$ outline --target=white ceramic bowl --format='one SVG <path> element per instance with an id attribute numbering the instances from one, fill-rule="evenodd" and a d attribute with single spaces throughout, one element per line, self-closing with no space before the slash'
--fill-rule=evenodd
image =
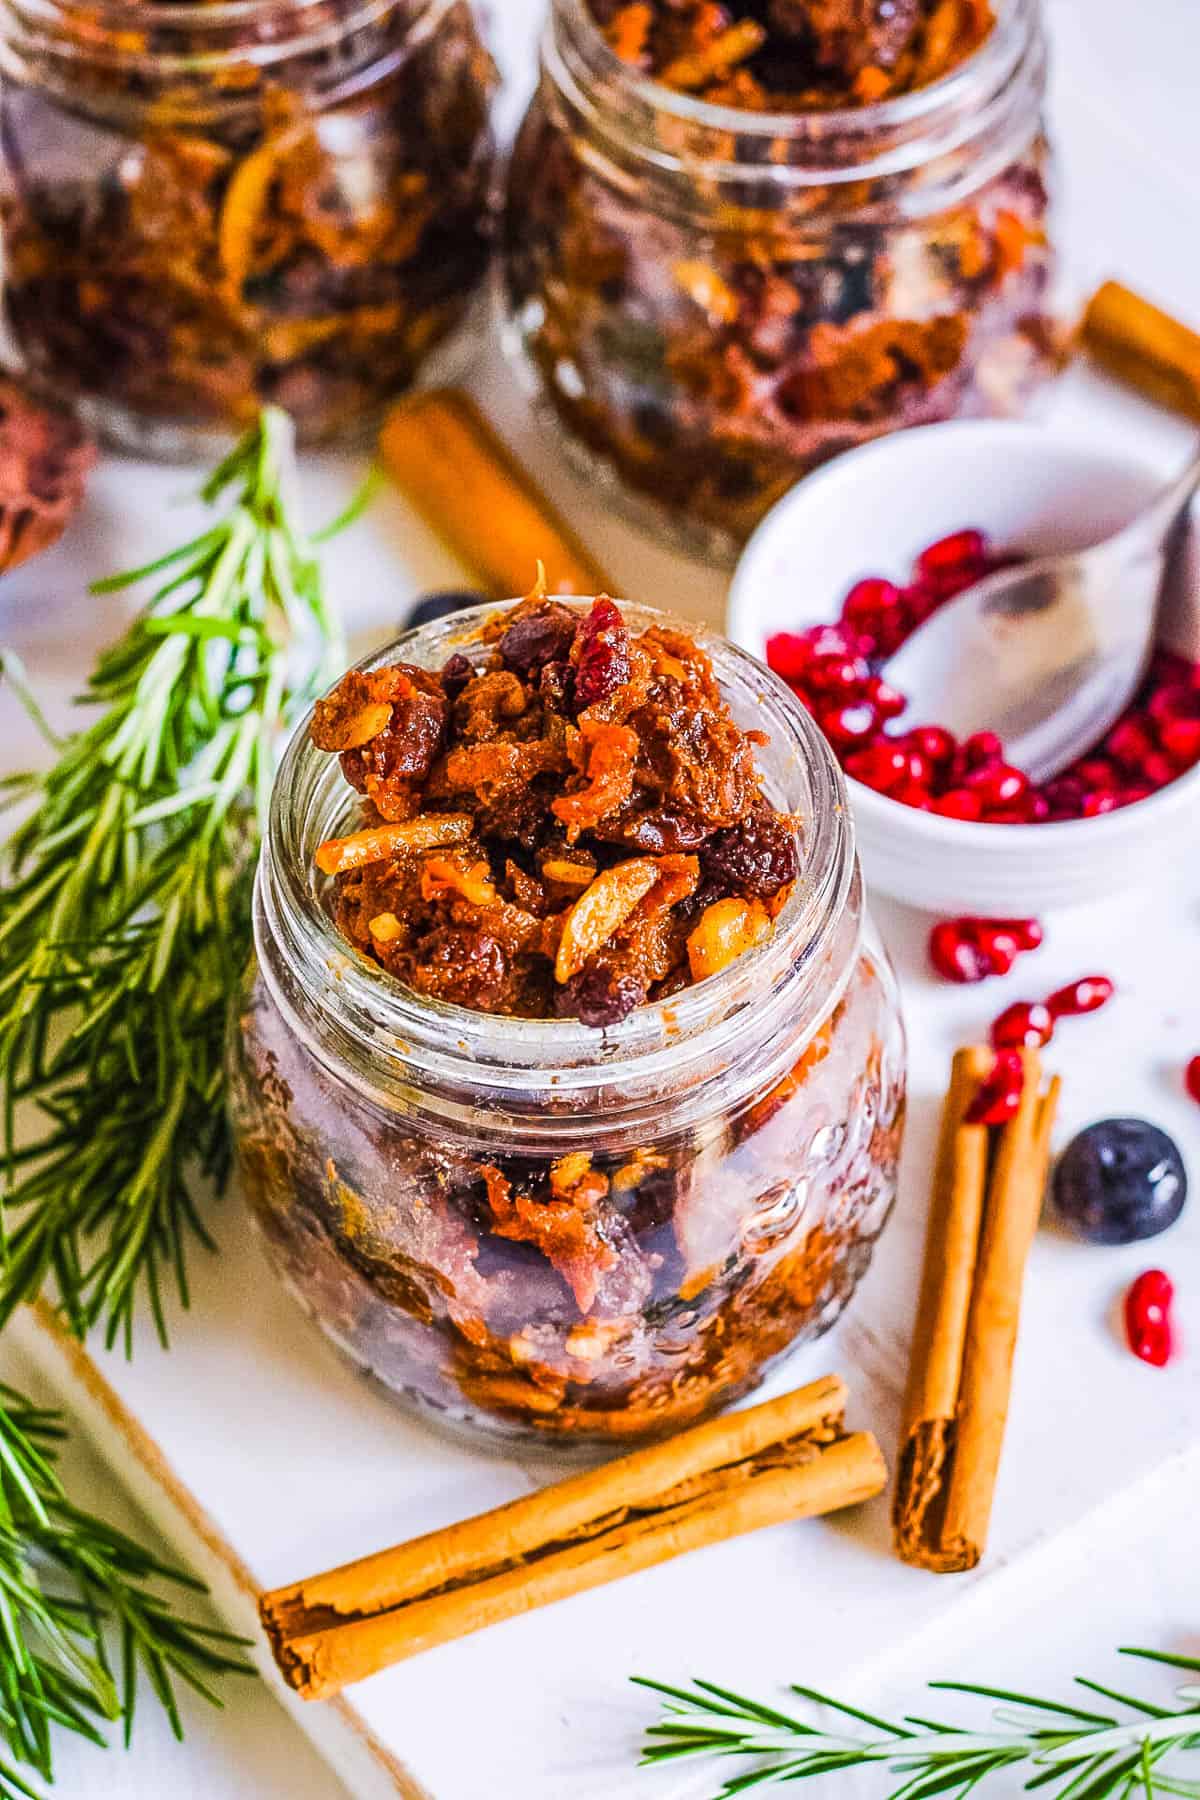
<path id="1" fill-rule="evenodd" d="M 1161 483 L 1162 474 L 1093 446 L 1031 425 L 968 420 L 899 433 L 844 456 L 799 484 L 769 513 L 750 541 L 735 573 L 726 628 L 732 640 L 763 659 L 769 636 L 834 618 L 850 586 L 862 575 L 880 574 L 904 583 L 921 548 L 958 528 L 981 527 L 999 545 L 1037 553 L 1087 547 L 1128 521 Z M 1200 810 L 1200 765 L 1146 801 L 1092 820 L 1024 826 L 991 825 L 950 820 L 901 805 L 853 780 L 848 782 L 866 880 L 904 902 L 940 912 L 1011 917 L 1074 904 L 1160 878 L 1185 834 L 1194 835 Z M 1200 558 L 1193 537 L 1164 619 L 1163 637 L 1194 656 L 1200 639 Z"/>

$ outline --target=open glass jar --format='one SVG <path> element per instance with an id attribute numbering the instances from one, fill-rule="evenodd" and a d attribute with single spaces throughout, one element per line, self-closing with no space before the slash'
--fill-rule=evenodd
<path id="1" fill-rule="evenodd" d="M 611 1442 L 674 1430 L 747 1391 L 791 1344 L 827 1329 L 853 1292 L 892 1204 L 903 1110 L 904 1050 L 895 989 L 885 957 L 863 939 L 861 885 L 841 775 L 812 721 L 787 690 L 740 649 L 701 635 L 736 721 L 770 735 L 758 757 L 769 799 L 805 820 L 802 873 L 769 938 L 708 979 L 603 1031 L 573 1021 L 500 1017 L 422 998 L 351 952 L 329 917 L 327 884 L 314 870 L 314 849 L 345 822 L 348 794 L 336 762 L 297 733 L 280 770 L 256 892 L 257 959 L 232 1047 L 234 1123 L 244 1190 L 275 1266 L 333 1340 L 391 1389 L 444 1415 L 502 1433 Z M 581 1154 L 589 1158 L 587 1253 L 552 1261 L 535 1241 L 516 1242 L 488 1230 L 497 1183 L 531 1209 L 552 1203 L 551 1171 Z M 362 667 L 403 660 L 440 668 L 484 610 L 412 632 Z M 680 624 L 640 608 L 622 607 L 630 625 Z"/>
<path id="2" fill-rule="evenodd" d="M 1039 0 L 997 0 L 995 25 L 979 49 L 943 80 L 888 101 L 829 111 L 758 113 L 709 104 L 645 76 L 613 54 L 583 0 L 553 0 L 539 85 L 512 157 L 506 225 L 507 288 L 514 329 L 569 444 L 592 474 L 606 474 L 684 537 L 727 552 L 800 475 L 835 453 L 897 428 L 958 416 L 1015 412 L 1058 364 L 1048 300 L 1054 264 L 1048 220 L 1049 155 L 1042 122 L 1046 61 Z"/>
<path id="3" fill-rule="evenodd" d="M 205 452 L 269 401 L 288 409 L 304 442 L 323 442 L 360 434 L 386 400 L 407 387 L 430 351 L 460 322 L 487 268 L 493 232 L 490 103 L 496 77 L 467 0 L 221 0 L 201 6 L 177 0 L 11 0 L 0 15 L 0 87 L 6 311 L 10 330 L 27 365 L 110 439 L 143 453 L 177 456 Z"/>

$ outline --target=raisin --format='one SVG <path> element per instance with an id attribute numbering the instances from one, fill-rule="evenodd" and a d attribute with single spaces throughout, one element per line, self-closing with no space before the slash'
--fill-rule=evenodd
<path id="1" fill-rule="evenodd" d="M 764 813 L 754 815 L 735 826 L 714 834 L 702 848 L 701 859 L 704 874 L 709 880 L 720 884 L 726 891 L 763 899 L 772 898 L 799 875 L 799 850 L 795 829 L 779 815 Z"/>
<path id="2" fill-rule="evenodd" d="M 621 825 L 614 834 L 624 844 L 650 855 L 665 855 L 695 852 L 709 835 L 709 828 L 701 821 L 682 813 L 663 807 Z"/>
<path id="3" fill-rule="evenodd" d="M 576 617 L 565 607 L 551 603 L 521 615 L 511 624 L 499 639 L 497 646 L 498 653 L 507 667 L 526 675 L 549 664 L 563 662 L 568 657 L 576 632 Z"/>
<path id="4" fill-rule="evenodd" d="M 646 999 L 644 986 L 631 974 L 617 972 L 602 965 L 593 964 L 581 970 L 567 982 L 556 997 L 556 1006 L 560 1017 L 575 1017 L 589 1027 L 600 1028 L 618 1023 Z"/>
<path id="5" fill-rule="evenodd" d="M 440 678 L 443 689 L 450 700 L 456 699 L 474 675 L 474 669 L 468 658 L 459 652 L 450 657 L 442 668 Z"/>
<path id="6" fill-rule="evenodd" d="M 631 671 L 628 630 L 617 606 L 608 597 L 597 598 L 579 626 L 576 638 L 578 657 L 576 669 L 576 697 L 578 706 L 582 710 L 609 698 L 629 680 Z"/>

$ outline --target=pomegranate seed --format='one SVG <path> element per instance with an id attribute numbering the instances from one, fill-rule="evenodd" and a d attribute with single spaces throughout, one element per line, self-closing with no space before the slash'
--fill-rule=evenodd
<path id="1" fill-rule="evenodd" d="M 1164 752 L 1171 758 L 1177 769 L 1187 768 L 1200 759 L 1200 720 L 1175 718 L 1167 721 L 1160 727 L 1160 739 Z"/>
<path id="2" fill-rule="evenodd" d="M 974 924 L 974 935 L 990 961 L 993 974 L 1004 975 L 1011 971 L 1021 947 L 1016 936 L 1005 922 L 992 922 L 980 920 Z"/>
<path id="3" fill-rule="evenodd" d="M 805 676 L 806 685 L 820 693 L 844 692 L 849 693 L 861 689 L 869 678 L 869 667 L 862 658 L 838 654 L 815 656 L 809 664 Z"/>
<path id="4" fill-rule="evenodd" d="M 1134 773 L 1139 772 L 1147 756 L 1153 753 L 1155 747 L 1152 737 L 1146 728 L 1133 717 L 1127 715 L 1110 732 L 1103 746 L 1116 760 Z"/>
<path id="5" fill-rule="evenodd" d="M 1136 1279 L 1128 1291 L 1124 1307 L 1127 1341 L 1134 1355 L 1153 1366 L 1164 1367 L 1169 1362 L 1172 1348 L 1170 1318 L 1170 1308 L 1174 1293 L 1173 1285 L 1165 1272 L 1156 1269 L 1145 1272 Z"/>
<path id="6" fill-rule="evenodd" d="M 847 773 L 875 790 L 886 793 L 904 779 L 907 773 L 907 757 L 901 749 L 884 741 L 880 741 L 848 757 L 845 763 Z"/>
<path id="7" fill-rule="evenodd" d="M 1013 1118 L 1019 1109 L 1024 1083 L 1024 1065 L 1018 1051 L 1005 1049 L 997 1053 L 991 1074 L 981 1085 L 974 1099 L 965 1111 L 964 1118 L 968 1124 L 1003 1125 Z"/>
<path id="8" fill-rule="evenodd" d="M 1176 772 L 1175 766 L 1170 757 L 1160 750 L 1155 750 L 1144 759 L 1139 772 L 1154 789 L 1164 787 L 1174 780 Z"/>
<path id="9" fill-rule="evenodd" d="M 928 790 L 924 785 L 910 781 L 906 781 L 898 788 L 891 790 L 889 797 L 901 804 L 922 811 L 933 810 Z"/>
<path id="10" fill-rule="evenodd" d="M 1024 796 L 1029 786 L 1028 777 L 1021 771 L 1001 760 L 973 770 L 967 777 L 967 784 L 979 794 L 985 810 L 1008 807 Z"/>
<path id="11" fill-rule="evenodd" d="M 1106 758 L 1093 756 L 1081 760 L 1074 765 L 1074 771 L 1080 780 L 1091 788 L 1104 790 L 1112 787 L 1116 778 L 1116 772 L 1111 762 Z"/>
<path id="12" fill-rule="evenodd" d="M 1081 816 L 1085 818 L 1092 818 L 1102 816 L 1117 810 L 1120 803 L 1117 794 L 1112 792 L 1094 792 L 1087 795 L 1082 803 Z"/>
<path id="13" fill-rule="evenodd" d="M 937 540 L 921 552 L 916 561 L 915 572 L 918 577 L 937 581 L 948 573 L 961 574 L 964 567 L 975 568 L 983 565 L 987 552 L 987 540 L 980 530 L 964 529 Z"/>
<path id="14" fill-rule="evenodd" d="M 928 946 L 930 960 L 935 970 L 947 980 L 960 984 L 974 984 L 984 980 L 993 973 L 991 958 L 971 933 L 972 920 L 951 920 L 935 925 L 930 934 Z"/>
<path id="15" fill-rule="evenodd" d="M 1076 981 L 1057 990 L 1049 996 L 1046 1004 L 1054 1020 L 1069 1016 L 1079 1016 L 1096 1011 L 1108 1003 L 1115 991 L 1114 983 L 1106 976 L 1090 976 Z"/>
<path id="16" fill-rule="evenodd" d="M 920 752 L 931 765 L 940 768 L 952 760 L 957 746 L 954 736 L 943 727 L 932 725 L 915 727 L 906 735 L 909 747 Z"/>
<path id="17" fill-rule="evenodd" d="M 954 788 L 933 800 L 933 810 L 942 816 L 963 821 L 977 821 L 981 819 L 983 808 L 979 795 L 963 788 Z"/>
<path id="18" fill-rule="evenodd" d="M 1174 721 L 1194 722 L 1200 719 L 1200 696 L 1188 682 L 1181 680 L 1167 683 L 1153 691 L 1147 703 L 1146 710 L 1150 718 L 1159 725 Z"/>
<path id="19" fill-rule="evenodd" d="M 881 719 L 886 720 L 899 716 L 907 706 L 906 698 L 881 678 L 872 676 L 867 680 L 864 690 L 865 697 L 876 709 Z"/>
<path id="20" fill-rule="evenodd" d="M 1039 1002 L 1017 1002 L 1002 1012 L 994 1022 L 991 1029 L 991 1042 L 996 1049 L 1025 1047 L 1040 1048 L 1050 1041 L 1054 1027 L 1054 1019 L 1048 1006 Z"/>
<path id="21" fill-rule="evenodd" d="M 1040 947 L 1044 940 L 1044 933 L 1040 922 L 1034 918 L 1006 920 L 1002 922 L 1005 929 L 1013 935 L 1020 950 L 1031 951 Z"/>
<path id="22" fill-rule="evenodd" d="M 819 725 L 835 747 L 845 749 L 861 747 L 874 738 L 879 722 L 875 710 L 867 702 L 854 700 L 839 708 L 823 708 L 817 715 Z"/>
<path id="23" fill-rule="evenodd" d="M 993 763 L 1001 761 L 1003 756 L 1003 745 L 1001 739 L 994 732 L 984 731 L 970 735 L 964 742 L 962 746 L 967 769 L 973 771 L 982 769 Z"/>
<path id="24" fill-rule="evenodd" d="M 871 641 L 873 652 L 883 655 L 892 654 L 906 635 L 907 622 L 901 592 L 895 584 L 882 578 L 867 578 L 856 583 L 847 596 L 842 609 L 842 620 Z"/>
<path id="25" fill-rule="evenodd" d="M 1200 1054 L 1190 1059 L 1185 1072 L 1185 1085 L 1190 1096 L 1200 1104 Z"/>
<path id="26" fill-rule="evenodd" d="M 786 680 L 795 680 L 802 677 L 808 665 L 811 654 L 807 640 L 794 633 L 776 633 L 768 639 L 766 649 L 766 660 L 769 667 Z"/>

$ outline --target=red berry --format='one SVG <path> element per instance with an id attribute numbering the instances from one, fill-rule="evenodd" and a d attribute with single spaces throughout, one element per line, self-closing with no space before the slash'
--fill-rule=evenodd
<path id="1" fill-rule="evenodd" d="M 1048 1043 L 1053 1033 L 1054 1020 L 1048 1007 L 1040 1002 L 1017 1002 L 1002 1012 L 994 1022 L 991 1029 L 991 1041 L 995 1048 L 1039 1048 Z"/>
<path id="2" fill-rule="evenodd" d="M 1124 1308 L 1127 1340 L 1134 1355 L 1156 1367 L 1166 1366 L 1170 1359 L 1172 1347 L 1170 1319 L 1170 1308 L 1174 1291 L 1169 1277 L 1162 1270 L 1150 1270 L 1138 1277 L 1127 1292 Z"/>
<path id="3" fill-rule="evenodd" d="M 1054 1019 L 1070 1016 L 1079 1016 L 1099 1010 L 1112 998 L 1115 990 L 1113 982 L 1105 976 L 1090 976 L 1076 981 L 1055 991 L 1049 997 L 1046 1003 Z"/>
<path id="4" fill-rule="evenodd" d="M 1190 1059 L 1185 1072 L 1185 1085 L 1190 1096 L 1200 1104 L 1200 1054 Z"/>
<path id="5" fill-rule="evenodd" d="M 973 984 L 984 980 L 993 972 L 990 957 L 971 932 L 972 920 L 949 920 L 935 925 L 930 934 L 928 946 L 930 960 L 935 970 L 947 980 L 961 984 Z"/>

